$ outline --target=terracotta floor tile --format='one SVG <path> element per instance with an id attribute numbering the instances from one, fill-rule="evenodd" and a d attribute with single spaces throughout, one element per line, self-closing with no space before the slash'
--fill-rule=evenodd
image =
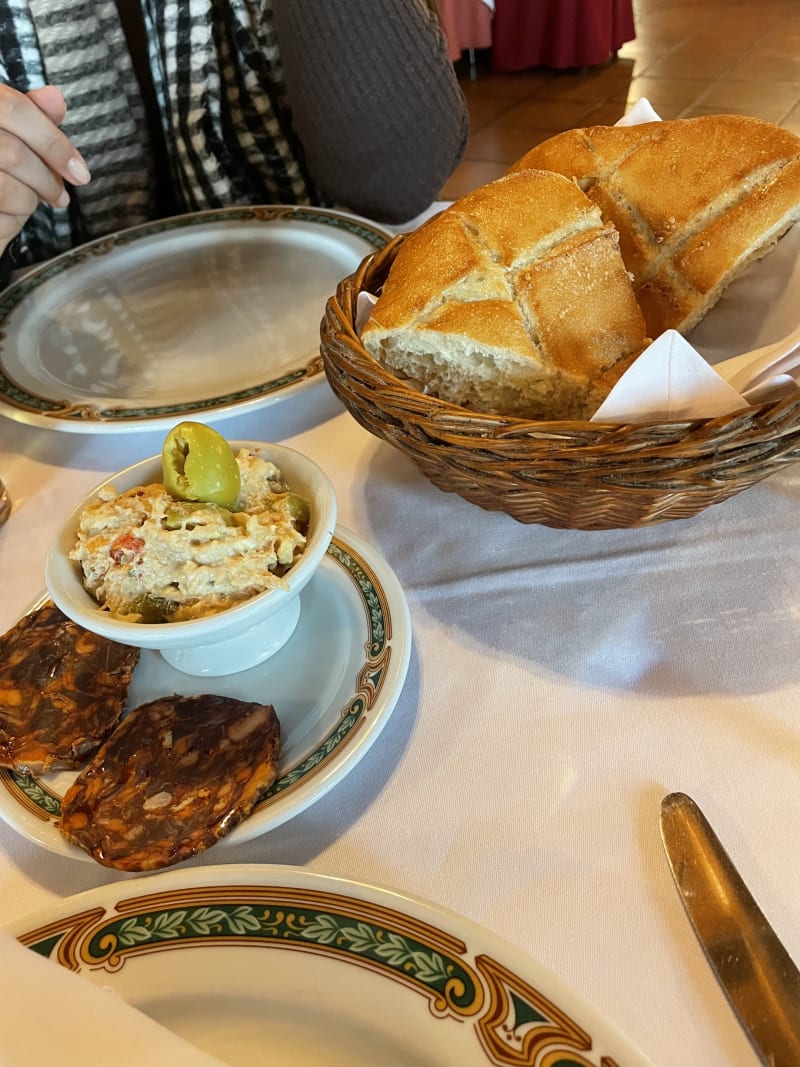
<path id="1" fill-rule="evenodd" d="M 502 176 L 508 168 L 505 164 L 494 162 L 472 161 L 464 161 L 458 167 L 441 191 L 440 198 L 446 200 L 458 198 L 475 188 Z"/>
<path id="2" fill-rule="evenodd" d="M 557 132 L 575 126 L 614 123 L 644 95 L 664 118 L 725 112 L 754 115 L 779 123 L 800 134 L 800 0 L 638 0 L 634 0 L 637 37 L 621 47 L 616 61 L 583 73 L 554 71 L 543 68 L 512 74 L 492 74 L 490 52 L 476 54 L 473 80 L 468 77 L 469 67 L 463 59 L 456 65 L 472 118 L 472 131 L 465 157 L 443 190 L 445 198 L 456 197 L 500 175 L 529 148 Z"/>
<path id="3" fill-rule="evenodd" d="M 661 58 L 672 53 L 685 38 L 663 37 L 642 33 L 635 40 L 624 45 L 618 54 L 620 59 L 637 59 L 641 64 L 654 62 Z"/>
<path id="4" fill-rule="evenodd" d="M 735 62 L 722 77 L 726 79 L 763 81 L 767 83 L 776 82 L 800 83 L 800 48 L 795 56 L 775 55 L 760 47 L 747 56 Z"/>
<path id="5" fill-rule="evenodd" d="M 528 72 L 507 75 L 486 73 L 478 76 L 474 81 L 466 77 L 459 77 L 461 87 L 468 101 L 472 99 L 510 101 L 518 101 L 529 96 L 553 79 L 553 72 Z"/>
<path id="6" fill-rule="evenodd" d="M 695 105 L 685 110 L 681 117 L 688 118 L 704 115 L 716 115 L 725 113 L 732 114 L 747 114 L 747 112 L 739 111 L 721 110 L 723 109 L 712 107 L 707 107 L 699 105 Z"/>
<path id="7" fill-rule="evenodd" d="M 585 121 L 585 125 L 613 125 L 634 105 L 621 102 L 609 102 L 600 104 L 587 115 Z"/>
<path id="8" fill-rule="evenodd" d="M 583 121 L 595 105 L 590 102 L 550 100 L 540 95 L 507 110 L 494 121 L 501 127 L 512 127 L 516 129 L 542 129 L 561 130 L 582 125 Z"/>
<path id="9" fill-rule="evenodd" d="M 627 89 L 634 77 L 638 63 L 630 60 L 621 60 L 598 69 L 585 74 L 565 73 L 544 85 L 536 95 L 537 100 L 544 98 L 552 100 L 595 103 L 599 101 L 617 97 Z"/>
<path id="10" fill-rule="evenodd" d="M 698 17 L 697 6 L 692 11 L 685 8 L 676 8 L 672 10 L 660 9 L 655 9 L 651 6 L 648 10 L 648 14 L 639 18 L 639 25 L 643 31 L 661 36 L 674 38 L 687 35 L 695 30 L 698 24 Z"/>
<path id="11" fill-rule="evenodd" d="M 739 114 L 758 118 L 781 125 L 787 112 L 780 112 L 768 104 L 762 106 L 755 104 L 715 106 L 694 105 L 684 111 L 680 117 L 692 117 L 698 114 Z"/>
<path id="12" fill-rule="evenodd" d="M 712 84 L 703 95 L 693 102 L 698 106 L 711 107 L 721 111 L 749 114 L 779 123 L 800 100 L 800 85 L 787 84 L 778 82 L 720 80 Z"/>
<path id="13" fill-rule="evenodd" d="M 672 52 L 648 63 L 643 63 L 639 72 L 642 76 L 680 80 L 697 80 L 699 72 L 702 77 L 714 79 L 733 69 L 738 60 L 728 55 L 715 55 L 706 57 L 698 70 L 698 61 L 696 56 Z"/>
<path id="14" fill-rule="evenodd" d="M 699 61 L 698 68 L 702 70 L 702 62 L 709 55 L 723 55 L 733 57 L 740 57 L 748 53 L 764 36 L 764 31 L 756 24 L 748 29 L 726 34 L 713 29 L 694 33 L 676 45 L 675 54 L 697 56 Z"/>
<path id="15" fill-rule="evenodd" d="M 662 118 L 675 117 L 684 109 L 699 101 L 697 100 L 709 87 L 709 80 L 691 79 L 654 78 L 646 76 L 634 79 L 626 93 L 617 98 L 623 102 L 631 103 L 643 97 L 647 98 Z"/>
<path id="16" fill-rule="evenodd" d="M 779 29 L 772 31 L 763 37 L 759 43 L 758 50 L 776 56 L 786 56 L 795 59 L 800 53 L 800 19 L 793 25 L 783 24 Z"/>
<path id="17" fill-rule="evenodd" d="M 506 166 L 516 161 L 531 148 L 552 135 L 552 130 L 540 130 L 504 128 L 491 125 L 471 136 L 463 159 L 471 161 L 484 161 L 501 163 Z"/>
<path id="18" fill-rule="evenodd" d="M 500 98 L 482 98 L 476 95 L 472 95 L 467 98 L 471 129 L 473 133 L 490 123 L 495 121 L 513 105 L 513 102 Z"/>

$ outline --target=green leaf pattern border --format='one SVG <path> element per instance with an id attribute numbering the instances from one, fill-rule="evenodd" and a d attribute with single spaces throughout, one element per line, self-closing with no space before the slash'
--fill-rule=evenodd
<path id="1" fill-rule="evenodd" d="M 338 721 L 315 749 L 278 778 L 254 808 L 255 813 L 262 810 L 279 796 L 306 783 L 353 740 L 380 696 L 386 681 L 392 653 L 392 621 L 389 603 L 376 575 L 362 558 L 340 538 L 334 536 L 327 550 L 327 555 L 339 565 L 357 589 L 366 614 L 367 636 L 364 645 L 366 658 L 358 672 L 355 682 L 355 691 L 338 713 Z M 61 799 L 36 776 L 19 774 L 10 770 L 0 769 L 0 780 L 14 797 L 29 813 L 46 822 L 58 820 L 61 813 Z"/>
<path id="2" fill-rule="evenodd" d="M 207 411 L 268 396 L 322 372 L 322 357 L 316 356 L 305 365 L 271 380 L 228 394 L 182 404 L 102 409 L 92 404 L 73 404 L 68 401 L 52 401 L 29 392 L 19 383 L 13 380 L 3 366 L 2 355 L 7 334 L 6 326 L 11 313 L 38 287 L 80 263 L 108 254 L 112 250 L 161 233 L 216 222 L 287 220 L 312 223 L 339 229 L 363 239 L 376 250 L 387 244 L 387 238 L 380 230 L 349 216 L 332 211 L 286 205 L 208 210 L 149 223 L 96 240 L 57 257 L 49 263 L 36 269 L 0 297 L 0 399 L 16 409 L 67 421 L 86 422 L 125 422 L 162 416 L 179 416 L 194 412 Z"/>
<path id="3" fill-rule="evenodd" d="M 18 936 L 21 943 L 72 970 L 118 971 L 131 959 L 145 954 L 197 947 L 243 945 L 248 947 L 310 952 L 369 969 L 426 997 L 434 1019 L 470 1022 L 485 1062 L 504 1067 L 621 1067 L 607 1055 L 591 1055 L 593 1044 L 589 1033 L 541 991 L 488 954 L 472 954 L 463 940 L 431 924 L 371 900 L 361 900 L 322 890 L 287 886 L 208 886 L 161 892 L 119 900 L 113 910 L 100 907 L 69 916 Z"/>

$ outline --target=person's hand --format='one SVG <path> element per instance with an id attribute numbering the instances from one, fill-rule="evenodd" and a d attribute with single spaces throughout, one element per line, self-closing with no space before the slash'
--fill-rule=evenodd
<path id="1" fill-rule="evenodd" d="M 0 254 L 19 232 L 40 201 L 56 207 L 65 207 L 69 202 L 69 195 L 63 184 L 64 179 L 75 185 L 85 185 L 90 179 L 88 168 L 73 144 L 58 128 L 66 113 L 66 104 L 61 91 L 50 85 L 24 94 L 6 85 L 0 85 Z"/>

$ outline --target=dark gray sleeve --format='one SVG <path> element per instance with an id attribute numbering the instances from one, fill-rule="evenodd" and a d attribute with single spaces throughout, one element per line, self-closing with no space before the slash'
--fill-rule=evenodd
<path id="1" fill-rule="evenodd" d="M 324 193 L 336 203 L 377 220 L 400 223 L 421 212 L 435 199 L 462 156 L 469 130 L 467 107 L 448 57 L 444 36 L 427 0 L 273 0 L 274 17 L 293 123 L 303 145 L 311 175 Z"/>

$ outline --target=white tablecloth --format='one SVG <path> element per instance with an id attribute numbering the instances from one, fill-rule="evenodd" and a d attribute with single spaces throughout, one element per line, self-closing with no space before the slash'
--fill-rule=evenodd
<path id="1" fill-rule="evenodd" d="M 633 531 L 577 532 L 522 525 L 435 489 L 402 454 L 363 431 L 339 405 L 321 377 L 304 392 L 271 408 L 215 424 L 229 437 L 284 441 L 318 460 L 336 484 L 341 522 L 369 540 L 394 568 L 408 594 L 414 633 L 411 666 L 403 693 L 384 732 L 356 769 L 313 807 L 255 842 L 207 853 L 191 863 L 282 862 L 404 889 L 460 911 L 531 953 L 619 1026 L 660 1067 L 755 1065 L 755 1058 L 705 962 L 672 883 L 658 832 L 659 801 L 669 790 L 686 790 L 701 804 L 791 953 L 800 960 L 800 572 L 798 525 L 800 467 L 793 466 L 694 519 Z M 81 435 L 32 428 L 1 418 L 0 469 L 13 498 L 13 515 L 0 532 L 0 629 L 8 628 L 42 590 L 44 551 L 65 508 L 108 473 L 161 450 L 161 433 Z M 90 863 L 56 857 L 0 823 L 0 922 L 121 876 Z"/>

